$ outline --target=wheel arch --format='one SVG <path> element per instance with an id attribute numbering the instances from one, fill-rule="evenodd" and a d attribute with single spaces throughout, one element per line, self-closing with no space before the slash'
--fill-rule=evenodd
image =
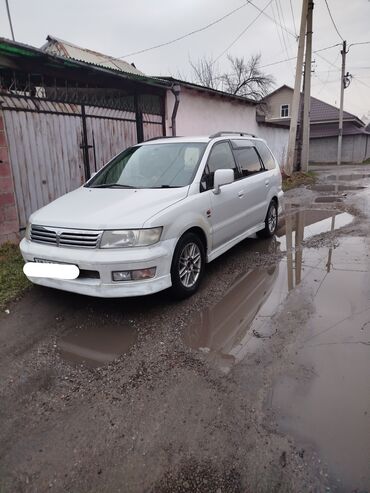
<path id="1" fill-rule="evenodd" d="M 184 231 L 180 237 L 179 240 L 186 234 L 190 233 L 194 233 L 195 234 L 199 237 L 203 244 L 206 257 L 207 257 L 208 243 L 207 237 L 205 231 L 199 226 L 192 226 Z"/>

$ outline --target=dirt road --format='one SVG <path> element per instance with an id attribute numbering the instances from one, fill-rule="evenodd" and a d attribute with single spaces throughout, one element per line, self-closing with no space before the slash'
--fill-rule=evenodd
<path id="1" fill-rule="evenodd" d="M 288 192 L 286 222 L 272 241 L 248 239 L 210 265 L 200 293 L 182 303 L 175 303 L 164 293 L 145 298 L 114 300 L 95 299 L 34 287 L 0 317 L 0 492 L 55 492 L 267 492 L 370 491 L 370 278 L 369 273 L 370 189 L 370 167 L 363 166 L 321 170 L 319 182 L 311 190 L 302 188 Z"/>

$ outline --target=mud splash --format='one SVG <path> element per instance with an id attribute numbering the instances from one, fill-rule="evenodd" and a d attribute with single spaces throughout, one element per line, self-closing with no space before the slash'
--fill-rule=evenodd
<path id="1" fill-rule="evenodd" d="M 113 361 L 123 354 L 127 353 L 137 340 L 137 334 L 134 328 L 127 326 L 105 326 L 80 328 L 68 334 L 59 341 L 58 345 L 61 357 L 70 363 L 82 365 L 91 368 L 102 366 Z"/>

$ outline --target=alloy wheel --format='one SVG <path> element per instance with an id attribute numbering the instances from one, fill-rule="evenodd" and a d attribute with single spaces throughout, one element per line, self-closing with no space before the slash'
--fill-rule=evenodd
<path id="1" fill-rule="evenodd" d="M 187 288 L 192 288 L 198 280 L 201 270 L 201 265 L 202 259 L 200 250 L 197 244 L 193 242 L 186 244 L 182 250 L 179 258 L 178 267 L 179 277 L 182 284 Z"/>

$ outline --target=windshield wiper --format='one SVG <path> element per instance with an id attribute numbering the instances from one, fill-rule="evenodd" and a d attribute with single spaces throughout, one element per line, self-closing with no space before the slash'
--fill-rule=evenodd
<path id="1" fill-rule="evenodd" d="M 123 185 L 115 183 L 110 183 L 112 184 L 102 184 L 88 187 L 91 188 L 128 188 L 132 189 L 137 188 L 132 186 L 127 185 Z"/>
<path id="2" fill-rule="evenodd" d="M 158 188 L 156 189 L 161 188 L 180 188 L 180 186 L 163 185 L 162 185 L 161 186 L 155 187 L 148 187 L 151 188 L 155 188 L 153 189 Z"/>

